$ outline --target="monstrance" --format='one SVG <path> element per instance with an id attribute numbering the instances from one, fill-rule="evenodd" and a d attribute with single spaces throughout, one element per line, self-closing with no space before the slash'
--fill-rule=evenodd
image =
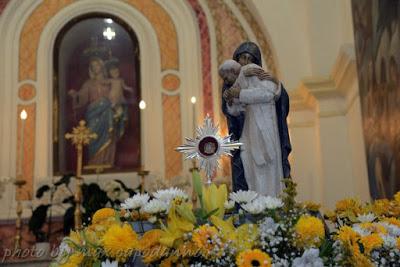
<path id="1" fill-rule="evenodd" d="M 207 179 L 207 184 L 211 184 L 211 178 L 217 168 L 219 168 L 219 160 L 223 155 L 233 156 L 231 152 L 234 150 L 239 149 L 242 143 L 231 140 L 231 135 L 222 138 L 218 133 L 219 129 L 218 125 L 214 126 L 211 118 L 207 114 L 202 126 L 197 127 L 196 132 L 196 136 L 193 138 L 185 138 L 186 143 L 180 146 L 176 150 L 179 152 L 186 154 L 186 159 L 195 159 L 199 161 L 199 167 L 205 171 Z"/>

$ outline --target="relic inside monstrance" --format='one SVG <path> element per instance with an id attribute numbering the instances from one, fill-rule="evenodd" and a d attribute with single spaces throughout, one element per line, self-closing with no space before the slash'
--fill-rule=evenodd
<path id="1" fill-rule="evenodd" d="M 194 159 L 199 161 L 200 165 L 200 169 L 205 171 L 207 179 L 207 184 L 211 184 L 212 180 L 211 179 L 216 170 L 219 166 L 219 159 L 225 155 L 232 156 L 231 151 L 239 149 L 242 144 L 236 141 L 231 141 L 231 135 L 222 138 L 219 134 L 219 127 L 214 125 L 210 117 L 207 115 L 202 126 L 197 127 L 196 132 L 196 136 L 193 138 L 186 138 L 186 143 L 178 147 L 177 151 L 181 152 L 186 154 L 186 159 Z"/>

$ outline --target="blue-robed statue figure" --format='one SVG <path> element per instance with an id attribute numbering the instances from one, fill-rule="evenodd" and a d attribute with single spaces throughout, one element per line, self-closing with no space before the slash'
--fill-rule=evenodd
<path id="1" fill-rule="evenodd" d="M 288 160 L 288 157 L 291 151 L 291 147 L 287 124 L 286 120 L 289 112 L 289 98 L 287 93 L 282 84 L 280 99 L 279 97 L 276 103 L 277 125 L 278 123 L 279 136 L 281 148 L 283 175 L 286 179 L 290 177 L 290 164 Z M 234 51 L 233 59 L 238 62 L 243 66 L 252 63 L 262 66 L 261 53 L 259 48 L 254 42 L 244 42 Z M 248 190 L 248 186 L 245 177 L 243 165 L 240 154 L 240 150 L 233 151 L 233 157 L 231 158 L 232 172 L 233 191 L 244 190 Z M 223 112 L 227 118 L 227 121 L 229 132 L 234 140 L 239 140 L 241 136 L 244 124 L 245 116 L 244 111 L 237 116 L 233 116 L 228 113 L 226 102 L 222 97 L 222 108 Z M 256 75 L 261 79 L 273 79 L 276 83 L 276 80 L 267 73 L 259 69 L 256 69 L 248 75 Z M 233 85 L 225 83 L 223 85 L 222 94 Z"/>
<path id="2" fill-rule="evenodd" d="M 68 93 L 73 97 L 73 109 L 85 107 L 85 119 L 90 130 L 97 134 L 97 138 L 90 143 L 88 147 L 88 165 L 114 165 L 117 141 L 123 136 L 128 116 L 126 104 L 121 101 L 115 101 L 115 97 L 111 97 L 110 92 L 114 83 L 120 83 L 121 79 L 115 78 L 107 79 L 107 70 L 103 60 L 98 57 L 90 58 L 89 67 L 89 79 L 86 80 L 79 91 L 72 90 Z M 109 72 L 112 73 L 111 69 L 115 70 L 116 66 L 109 67 Z"/>

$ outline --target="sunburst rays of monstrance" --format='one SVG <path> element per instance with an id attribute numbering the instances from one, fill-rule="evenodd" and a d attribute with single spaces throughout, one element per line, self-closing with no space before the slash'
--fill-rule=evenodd
<path id="1" fill-rule="evenodd" d="M 197 127 L 195 138 L 185 138 L 186 143 L 176 148 L 177 151 L 185 154 L 187 159 L 193 159 L 198 161 L 200 169 L 205 171 L 207 179 L 207 184 L 211 184 L 213 175 L 219 166 L 219 159 L 223 156 L 232 156 L 232 151 L 238 149 L 242 146 L 242 143 L 231 140 L 231 135 L 223 137 L 219 136 L 219 127 L 214 125 L 212 120 L 207 114 L 202 126 Z"/>

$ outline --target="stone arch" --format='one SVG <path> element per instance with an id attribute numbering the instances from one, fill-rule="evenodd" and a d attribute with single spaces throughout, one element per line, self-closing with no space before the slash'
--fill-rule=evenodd
<path id="1" fill-rule="evenodd" d="M 14 91 L 10 90 L 5 93 L 10 103 L 8 114 L 17 114 L 19 110 L 29 104 L 32 111 L 30 133 L 25 139 L 24 148 L 28 147 L 31 152 L 30 158 L 23 160 L 31 162 L 26 178 L 31 180 L 35 177 L 48 177 L 52 170 L 51 155 L 51 130 L 52 121 L 51 114 L 52 98 L 49 92 L 52 85 L 52 56 L 54 42 L 57 32 L 73 17 L 92 12 L 99 12 L 108 13 L 124 19 L 138 33 L 139 45 L 142 51 L 147 51 L 147 57 L 142 60 L 143 75 L 141 88 L 147 88 L 142 93 L 143 98 L 152 106 L 144 114 L 142 129 L 146 129 L 142 139 L 147 147 L 143 158 L 146 168 L 153 170 L 159 175 L 164 174 L 167 167 L 165 161 L 170 157 L 170 164 L 178 162 L 179 169 L 168 176 L 177 175 L 183 168 L 181 154 L 167 155 L 164 150 L 169 149 L 182 141 L 182 132 L 186 134 L 191 130 L 192 124 L 188 119 L 191 115 L 185 113 L 180 115 L 183 106 L 182 98 L 197 92 L 200 87 L 201 79 L 193 79 L 193 73 L 199 73 L 196 69 L 199 65 L 199 58 L 181 59 L 182 53 L 178 48 L 178 42 L 184 43 L 191 39 L 192 48 L 195 40 L 185 28 L 186 35 L 179 36 L 169 13 L 159 4 L 153 0 L 144 2 L 132 0 L 123 1 L 109 1 L 105 0 L 91 1 L 73 1 L 69 0 L 51 1 L 47 0 L 41 1 L 31 2 L 10 2 L 11 7 L 3 15 L 0 24 L 0 30 L 7 33 L 9 42 L 3 44 L 0 48 L 6 59 L 0 70 L 9 71 L 4 68 L 7 64 L 13 66 L 17 77 L 10 76 L 1 83 L 6 88 L 22 88 Z M 2 164 L 2 170 L 7 170 L 8 175 L 14 175 L 17 167 L 10 167 L 9 163 L 13 163 L 14 159 L 18 159 L 18 152 L 21 136 L 21 126 L 15 124 L 15 119 L 2 122 L 6 127 L 11 129 L 6 135 L 12 139 L 10 149 L 12 155 L 1 154 L 1 159 L 8 158 L 7 163 Z M 178 89 L 177 96 L 162 95 L 162 80 L 163 74 L 171 72 L 179 79 L 180 87 L 192 88 L 188 92 Z M 166 99 L 173 101 L 174 108 L 170 111 L 179 113 L 173 128 L 169 125 L 169 121 L 162 118 L 162 112 L 167 109 Z M 178 135 L 173 143 L 164 144 L 167 140 L 163 140 L 163 130 L 168 129 L 179 129 Z M 173 9 L 182 17 L 182 12 L 178 11 L 182 4 L 177 4 Z M 12 40 L 18 40 L 18 46 L 12 45 Z M 159 157 L 160 152 L 165 154 L 165 158 Z M 154 125 L 158 125 L 159 129 L 154 129 Z M 156 17 L 151 10 L 156 10 Z M 17 109 L 15 102 L 20 103 Z M 184 56 L 189 57 L 186 50 Z M 11 18 L 6 23 L 5 18 Z M 34 118 L 40 116 L 40 121 Z M 145 133 L 151 131 L 151 136 Z M 181 66 L 187 68 L 182 71 Z M 40 151 L 34 148 L 41 147 Z M 17 20 L 16 14 L 20 15 Z"/>

